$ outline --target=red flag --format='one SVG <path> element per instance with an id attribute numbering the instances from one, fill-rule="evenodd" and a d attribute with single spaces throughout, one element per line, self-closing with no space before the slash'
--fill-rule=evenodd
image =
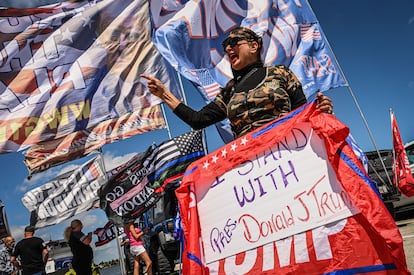
<path id="1" fill-rule="evenodd" d="M 339 272 L 350 274 L 368 273 L 373 274 L 410 274 L 407 268 L 401 235 L 395 223 L 354 152 L 345 140 L 350 130 L 333 116 L 319 113 L 315 103 L 311 103 L 278 120 L 242 137 L 195 162 L 187 168 L 182 183 L 176 192 L 180 205 L 184 233 L 183 274 L 335 274 Z M 291 215 L 298 203 L 305 207 L 305 201 L 296 201 L 296 205 L 285 203 L 290 199 L 287 186 L 297 188 L 299 193 L 310 180 L 300 170 L 312 170 L 313 164 L 307 161 L 300 134 L 291 139 L 286 138 L 293 132 L 302 133 L 298 127 L 306 124 L 311 133 L 309 141 L 316 137 L 322 140 L 317 147 L 309 146 L 319 158 L 324 158 L 329 165 L 326 181 L 332 184 L 336 180 L 340 184 L 331 192 L 323 192 L 315 210 L 308 212 L 304 211 Z M 334 214 L 312 228 L 294 232 L 291 230 L 308 216 L 317 216 L 331 212 Z M 245 230 L 250 224 L 248 219 L 243 219 L 237 214 L 239 210 L 248 213 L 262 212 L 272 218 L 256 222 L 258 230 Z M 252 247 L 253 239 L 258 233 L 263 238 L 283 231 L 287 233 L 284 238 L 276 238 Z M 232 190 L 223 194 L 224 202 L 214 205 L 209 194 L 215 190 Z M 351 213 L 335 220 L 335 216 L 340 215 L 344 209 L 339 209 L 344 201 L 334 199 L 335 195 L 345 199 L 347 204 L 352 206 Z M 206 228 L 205 215 L 211 213 L 214 229 Z M 280 197 L 269 204 L 263 199 L 273 193 Z M 233 244 L 239 250 L 234 253 L 223 256 Z M 283 161 L 294 164 L 298 162 L 294 169 L 287 170 Z M 278 181 L 277 171 L 283 172 L 285 181 Z M 291 141 L 296 144 L 296 149 L 292 150 Z M 298 161 L 297 156 L 305 156 L 303 160 Z M 296 176 L 302 180 L 292 182 Z M 236 191 L 243 194 L 235 197 Z M 240 205 L 234 203 L 236 197 Z M 241 243 L 247 247 L 237 247 Z M 217 232 L 215 239 L 210 238 Z M 234 205 L 239 208 L 234 211 Z"/>
<path id="2" fill-rule="evenodd" d="M 401 193 L 408 197 L 414 196 L 414 179 L 410 168 L 408 159 L 402 140 L 396 118 L 392 110 L 390 111 L 393 142 L 394 153 L 393 164 L 393 177 L 394 183 L 398 188 Z"/>

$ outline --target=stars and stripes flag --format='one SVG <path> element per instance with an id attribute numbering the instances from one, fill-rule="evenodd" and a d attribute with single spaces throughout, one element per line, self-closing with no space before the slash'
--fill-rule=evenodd
<path id="1" fill-rule="evenodd" d="M 194 161 L 205 155 L 206 149 L 203 135 L 203 131 L 192 131 L 163 142 L 157 146 L 153 145 L 148 148 L 146 152 L 141 153 L 140 157 L 123 166 L 119 173 L 113 176 L 106 185 L 102 187 L 99 193 L 101 207 L 106 213 L 110 221 L 117 225 L 122 226 L 123 222 L 139 216 L 152 206 L 161 198 L 164 190 L 169 188 L 179 181 L 188 165 Z"/>
<path id="2" fill-rule="evenodd" d="M 394 184 L 403 195 L 410 197 L 414 195 L 414 178 L 411 171 L 408 159 L 403 143 L 397 122 L 394 112 L 390 110 L 391 123 L 393 146 L 394 151 L 393 160 L 393 176 Z"/>
<path id="3" fill-rule="evenodd" d="M 139 76 L 143 73 L 152 75 L 158 78 L 179 97 L 179 91 L 176 81 L 176 75 L 170 73 L 168 66 L 151 41 L 151 24 L 146 0 L 99 0 L 95 1 L 70 1 L 34 8 L 19 9 L 11 8 L 0 10 L 0 49 L 2 53 L 0 60 L 0 153 L 12 152 L 24 149 L 34 144 L 59 139 L 83 130 L 78 137 L 61 141 L 69 153 L 73 142 L 77 143 L 78 156 L 88 153 L 81 150 L 81 143 L 87 147 L 92 144 L 96 146 L 96 138 L 101 142 L 98 146 L 143 132 L 166 127 L 159 106 L 161 100 L 149 93 L 146 87 L 146 81 Z M 46 151 L 47 155 L 59 155 L 66 150 L 62 149 L 58 152 Z M 133 113 L 133 122 L 127 115 Z M 97 127 L 105 121 L 105 126 Z"/>
<path id="4" fill-rule="evenodd" d="M 196 161 L 189 166 L 176 193 L 179 202 L 184 233 L 183 274 L 366 274 L 410 274 L 407 266 L 402 237 L 397 226 L 377 192 L 375 185 L 367 175 L 354 152 L 346 140 L 350 130 L 332 115 L 322 114 L 316 109 L 316 101 L 312 101 L 283 117 L 239 138 Z"/>
<path id="5" fill-rule="evenodd" d="M 227 1 L 223 0 L 211 1 L 198 0 L 194 1 L 180 1 L 168 0 L 164 1 L 150 0 L 150 8 L 154 28 L 153 41 L 167 61 L 185 77 L 194 83 L 207 102 L 211 100 L 211 96 L 217 93 L 217 86 L 223 87 L 232 77 L 231 67 L 227 56 L 222 48 L 221 42 L 226 38 L 231 30 L 239 26 L 249 27 L 263 38 L 263 44 L 262 59 L 266 65 L 284 64 L 290 68 L 302 83 L 305 95 L 308 99 L 317 91 L 325 91 L 333 88 L 347 85 L 318 21 L 307 0 L 273 1 L 269 0 L 253 1 L 243 0 Z M 231 129 L 227 127 L 222 131 L 218 129 L 224 141 L 228 142 L 232 140 L 232 133 L 224 133 Z"/>
<path id="6" fill-rule="evenodd" d="M 45 227 L 56 224 L 85 211 L 95 209 L 99 207 L 99 202 L 98 191 L 105 182 L 104 172 L 101 166 L 100 155 L 88 161 L 76 169 L 66 172 L 56 177 L 51 181 L 25 193 L 21 200 L 23 204 L 31 213 L 30 223 L 37 228 Z"/>

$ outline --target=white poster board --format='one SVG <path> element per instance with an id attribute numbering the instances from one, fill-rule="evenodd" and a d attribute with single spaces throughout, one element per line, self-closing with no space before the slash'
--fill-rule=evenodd
<path id="1" fill-rule="evenodd" d="M 262 245 L 336 221 L 352 216 L 359 212 L 352 204 L 348 196 L 342 188 L 328 160 L 324 143 L 311 129 L 309 124 L 303 123 L 295 126 L 287 137 L 282 141 L 270 145 L 263 151 L 258 150 L 256 157 L 238 166 L 219 177 L 212 183 L 208 192 L 196 189 L 196 196 L 206 263 L 210 263 Z"/>

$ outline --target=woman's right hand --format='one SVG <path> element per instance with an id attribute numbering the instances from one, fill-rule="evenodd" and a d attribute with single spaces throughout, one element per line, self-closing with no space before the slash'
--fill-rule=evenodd
<path id="1" fill-rule="evenodd" d="M 148 75 L 142 74 L 141 73 L 141 77 L 147 79 L 147 86 L 150 92 L 154 95 L 162 99 L 163 99 L 163 96 L 167 89 L 162 83 L 160 80 L 154 77 Z"/>
<path id="2" fill-rule="evenodd" d="M 147 86 L 150 93 L 158 97 L 162 100 L 173 110 L 180 104 L 180 100 L 175 97 L 164 85 L 160 80 L 154 77 L 145 74 L 141 74 L 141 77 L 147 79 Z"/>

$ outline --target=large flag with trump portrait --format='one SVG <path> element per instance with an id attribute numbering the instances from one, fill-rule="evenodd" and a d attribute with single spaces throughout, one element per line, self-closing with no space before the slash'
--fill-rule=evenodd
<path id="1" fill-rule="evenodd" d="M 283 117 L 239 138 L 193 163 L 187 169 L 181 184 L 176 191 L 180 206 L 184 235 L 183 274 L 410 274 L 407 268 L 401 235 L 395 222 L 382 201 L 379 193 L 347 141 L 349 129 L 332 115 L 321 113 L 316 108 L 316 100 Z"/>
<path id="2" fill-rule="evenodd" d="M 346 82 L 342 74 L 318 21 L 309 4 L 306 0 L 291 0 L 283 1 L 261 0 L 254 1 L 244 0 L 211 0 L 181 1 L 167 0 L 163 1 L 151 0 L 150 5 L 151 14 L 155 30 L 153 34 L 153 40 L 156 46 L 169 63 L 185 77 L 195 84 L 206 101 L 212 100 L 232 77 L 232 73 L 229 61 L 222 47 L 221 43 L 235 27 L 242 26 L 248 27 L 257 33 L 263 40 L 262 60 L 267 65 L 283 64 L 289 67 L 302 83 L 307 99 L 318 90 L 324 91 L 341 86 L 345 86 Z M 228 141 L 232 139 L 231 135 L 226 134 L 227 126 L 221 133 L 224 140 Z"/>
<path id="3" fill-rule="evenodd" d="M 160 100 L 148 92 L 145 81 L 139 77 L 141 73 L 151 74 L 159 78 L 174 92 L 179 93 L 174 83 L 175 77 L 170 75 L 166 63 L 151 41 L 151 24 L 146 0 L 127 1 L 99 0 L 97 1 L 70 1 L 34 8 L 19 9 L 11 8 L 0 10 L 0 101 L 0 153 L 12 152 L 24 149 L 34 144 L 61 138 L 78 131 L 87 130 L 81 133 L 82 138 L 76 138 L 76 143 L 87 143 L 98 135 L 104 144 L 118 139 L 113 136 L 108 138 L 104 131 L 118 124 L 129 123 L 128 113 L 139 118 L 134 120 L 133 128 L 119 135 L 120 139 L 139 133 L 138 129 L 151 130 L 166 127 L 159 108 Z M 103 129 L 95 127 L 103 122 L 108 122 Z"/>

